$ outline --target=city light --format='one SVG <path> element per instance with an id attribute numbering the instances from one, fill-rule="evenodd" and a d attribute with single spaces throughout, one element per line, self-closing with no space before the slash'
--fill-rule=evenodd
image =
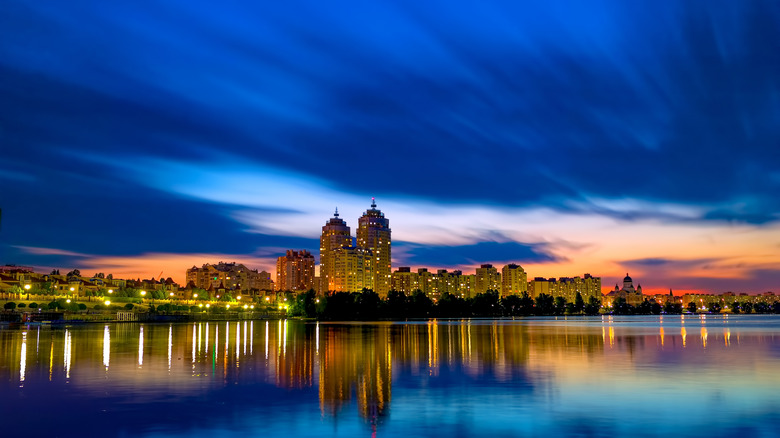
<path id="1" fill-rule="evenodd" d="M 143 290 L 140 292 L 141 296 L 145 296 L 146 295 L 146 291 L 144 290 Z"/>
<path id="2" fill-rule="evenodd" d="M 31 285 L 30 284 L 26 284 L 24 287 L 25 290 L 29 291 L 31 287 Z"/>
<path id="3" fill-rule="evenodd" d="M 107 306 L 111 304 L 111 301 L 107 300 L 108 301 L 104 301 L 104 304 Z"/>
<path id="4" fill-rule="evenodd" d="M 71 303 L 71 299 L 66 299 L 66 303 Z"/>
<path id="5" fill-rule="evenodd" d="M 108 292 L 109 294 L 113 294 L 113 289 L 109 289 Z"/>
<path id="6" fill-rule="evenodd" d="M 198 294 L 196 293 L 194 293 L 193 296 L 193 298 L 198 298 Z"/>
<path id="7" fill-rule="evenodd" d="M 70 287 L 70 291 L 72 292 L 76 290 L 75 289 L 74 287 Z"/>

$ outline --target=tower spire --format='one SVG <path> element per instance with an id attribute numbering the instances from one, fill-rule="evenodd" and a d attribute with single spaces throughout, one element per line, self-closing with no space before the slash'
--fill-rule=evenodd
<path id="1" fill-rule="evenodd" d="M 371 206 L 372 208 L 376 208 L 375 197 L 372 197 L 372 202 Z"/>
<path id="2" fill-rule="evenodd" d="M 338 211 L 338 207 L 336 207 L 335 210 L 334 217 L 338 217 L 339 215 Z"/>

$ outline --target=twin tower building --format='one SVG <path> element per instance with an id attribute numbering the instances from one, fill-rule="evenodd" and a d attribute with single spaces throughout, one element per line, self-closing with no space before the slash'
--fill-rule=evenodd
<path id="1" fill-rule="evenodd" d="M 323 227 L 320 242 L 320 272 L 321 290 L 329 292 L 357 292 L 370 288 L 382 297 L 386 296 L 391 287 L 391 231 L 388 220 L 377 207 L 373 197 L 371 207 L 358 220 L 355 244 L 353 240 L 350 228 L 344 220 L 339 217 L 338 209 Z"/>

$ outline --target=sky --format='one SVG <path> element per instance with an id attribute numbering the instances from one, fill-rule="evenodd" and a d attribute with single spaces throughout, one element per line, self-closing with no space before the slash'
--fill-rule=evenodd
<path id="1" fill-rule="evenodd" d="M 520 263 L 531 277 L 598 275 L 609 289 L 627 273 L 648 292 L 780 292 L 780 3 L 771 0 L 687 2 L 623 1 L 423 1 L 147 2 L 35 1 L 6 0 L 0 19 L 0 263 L 107 273 L 130 278 L 171 277 L 182 282 L 187 267 L 230 260 L 273 272 L 276 258 L 287 249 L 307 249 L 318 257 L 319 233 L 336 208 L 352 229 L 374 197 L 391 224 L 393 266 L 460 269 L 471 274 L 480 263 Z"/>

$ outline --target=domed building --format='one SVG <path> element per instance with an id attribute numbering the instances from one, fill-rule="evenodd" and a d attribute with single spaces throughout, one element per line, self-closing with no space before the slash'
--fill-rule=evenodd
<path id="1" fill-rule="evenodd" d="M 645 298 L 642 292 L 641 284 L 634 288 L 633 281 L 631 277 L 627 273 L 623 280 L 623 285 L 620 289 L 617 283 L 614 290 L 605 295 L 605 305 L 609 306 L 618 298 L 624 298 L 629 305 L 636 306 L 642 303 Z"/>

